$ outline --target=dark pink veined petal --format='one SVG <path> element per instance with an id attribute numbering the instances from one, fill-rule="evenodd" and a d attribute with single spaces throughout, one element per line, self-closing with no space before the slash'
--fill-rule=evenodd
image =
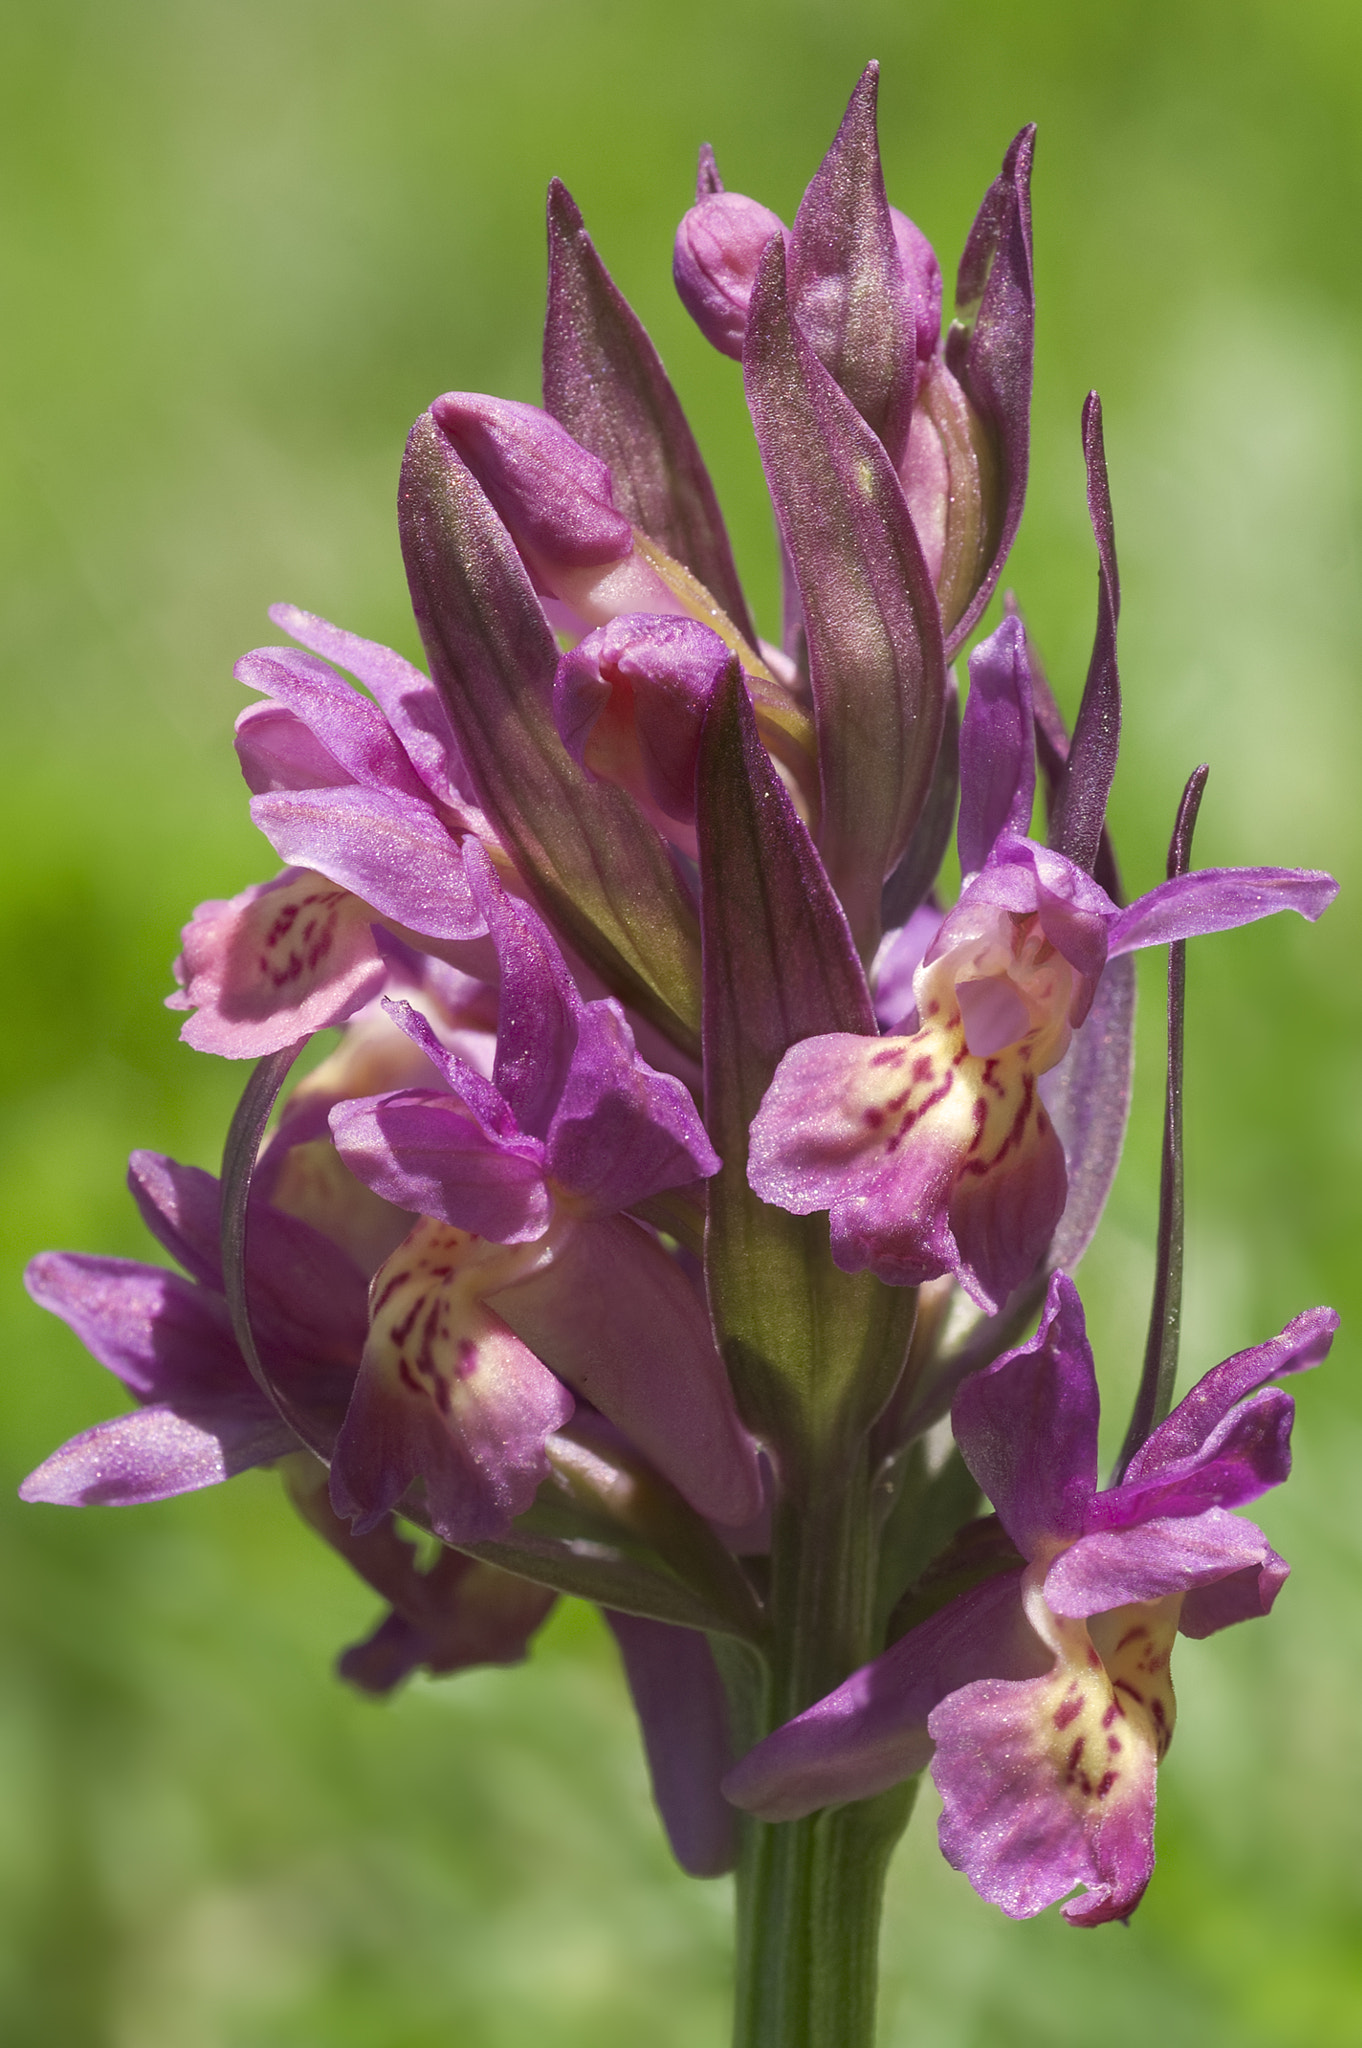
<path id="1" fill-rule="evenodd" d="M 1067 1176 L 1064 1149 L 1035 1090 L 1024 1086 L 1014 1128 L 992 1156 L 964 1158 L 949 1194 L 947 1216 L 958 1254 L 954 1269 L 971 1296 L 994 1312 L 1031 1276 L 1048 1248 L 1066 1206 Z"/>
<path id="2" fill-rule="evenodd" d="M 952 1407 L 952 1425 L 963 1456 L 1019 1550 L 1030 1558 L 1047 1538 L 1077 1537 L 1082 1531 L 1096 1489 L 1098 1392 L 1081 1302 L 1069 1277 L 1060 1272 L 1052 1277 L 1040 1326 L 1033 1340 L 963 1381 Z"/>
<path id="3" fill-rule="evenodd" d="M 945 1859 L 965 1874 L 976 1891 L 1012 1918 L 1029 1917 L 1062 1899 L 1080 1883 L 1089 1889 L 1064 1911 L 1071 1924 L 1092 1925 L 1128 1915 L 1138 1903 L 1152 1873 L 1155 1766 L 1153 1753 L 1126 1745 L 1124 1778 L 1106 1794 L 1076 1767 L 1067 1774 L 1055 1751 L 1070 1741 L 1053 1676 L 1020 1681 L 984 1679 L 955 1692 L 934 1710 L 928 1726 L 937 1747 L 931 1773 L 944 1802 L 938 1834 Z"/>
<path id="4" fill-rule="evenodd" d="M 272 882 L 253 886 L 231 900 L 201 903 L 182 935 L 183 951 L 175 969 L 183 988 L 167 999 L 167 1007 L 196 1012 L 182 1027 L 181 1037 L 196 1049 L 232 1058 L 257 1058 L 344 1020 L 377 994 L 387 974 L 370 929 L 374 913 L 350 891 L 308 868 L 290 868 Z"/>
<path id="5" fill-rule="evenodd" d="M 601 1215 L 627 1208 L 664 1189 L 688 1184 L 717 1172 L 719 1163 L 687 1087 L 677 1077 L 657 1072 L 638 1056 L 629 1022 L 617 1002 L 605 999 L 584 1006 L 571 1063 L 547 1136 L 547 1170 L 560 1185 Z"/>
<path id="6" fill-rule="evenodd" d="M 1029 834 L 1035 785 L 1035 752 L 1030 676 L 1025 633 L 1019 620 L 1007 617 L 991 636 L 972 652 L 969 662 L 970 689 L 960 731 L 960 804 L 957 833 L 961 871 L 967 876 L 983 867 L 997 839 L 1005 832 L 1023 839 Z"/>
<path id="7" fill-rule="evenodd" d="M 569 1230 L 552 1261 L 529 1278 L 488 1297 L 497 1313 L 546 1364 L 628 1436 L 702 1514 L 729 1527 L 754 1520 L 764 1502 L 756 1448 L 740 1421 L 701 1295 L 649 1231 L 625 1216 L 586 1219 Z"/>
<path id="8" fill-rule="evenodd" d="M 927 1717 L 946 1695 L 982 1676 L 1027 1677 L 1048 1670 L 1053 1659 L 1026 1622 L 1019 1595 L 1020 1573 L 1012 1572 L 991 1579 L 948 1604 L 810 1708 L 759 1743 L 728 1773 L 722 1789 L 733 1804 L 767 1821 L 793 1820 L 820 1808 L 870 1796 L 924 1769 L 932 1753 Z"/>
<path id="9" fill-rule="evenodd" d="M 449 715 L 431 679 L 390 648 L 361 637 L 288 603 L 270 607 L 270 620 L 311 651 L 355 676 L 374 696 L 424 785 L 441 802 L 456 800 L 463 795 L 462 763 Z"/>
<path id="10" fill-rule="evenodd" d="M 253 1466 L 271 1462 L 298 1448 L 298 1441 L 261 1395 L 243 1394 L 235 1403 L 221 1402 L 201 1413 L 158 1404 L 98 1425 L 69 1441 L 26 1478 L 19 1490 L 22 1499 L 65 1505 L 137 1505 L 218 1484 Z"/>
<path id="11" fill-rule="evenodd" d="M 482 936 L 486 926 L 469 892 L 462 849 L 426 799 L 349 785 L 338 789 L 270 793 L 251 800 L 252 820 L 284 860 L 316 871 L 358 898 L 370 917 L 377 913 L 419 935 L 437 940 L 460 941 Z"/>
<path id="12" fill-rule="evenodd" d="M 1121 1485 L 1097 1496 L 1090 1516 L 1089 1529 L 1123 1529 L 1160 1516 L 1198 1515 L 1209 1507 L 1233 1507 L 1253 1501 L 1288 1478 L 1291 1461 L 1290 1443 L 1294 1409 L 1293 1397 L 1279 1389 L 1268 1387 L 1231 1410 L 1195 1452 L 1133 1482 L 1127 1476 Z"/>
<path id="13" fill-rule="evenodd" d="M 1334 878 L 1323 872 L 1279 868 L 1201 869 L 1166 881 L 1119 913 L 1110 930 L 1110 950 L 1114 956 L 1143 947 L 1235 928 L 1283 910 L 1294 910 L 1313 923 L 1328 909 L 1339 889 Z"/>
<path id="14" fill-rule="evenodd" d="M 289 709 L 304 723 L 356 784 L 428 802 L 429 794 L 380 708 L 314 655 L 287 648 L 257 649 L 235 664 L 236 680 Z"/>
<path id="15" fill-rule="evenodd" d="M 1204 1375 L 1132 1457 L 1123 1482 L 1128 1486 L 1153 1480 L 1195 1456 L 1234 1406 L 1272 1379 L 1315 1367 L 1327 1356 L 1340 1320 L 1334 1310 L 1322 1306 L 1296 1316 L 1274 1339 L 1236 1354 Z"/>
<path id="16" fill-rule="evenodd" d="M 737 1817 L 718 1787 L 732 1756 L 725 1694 L 709 1643 L 703 1633 L 607 1609 L 604 1616 L 616 1638 L 643 1737 L 654 1799 L 678 1864 L 689 1874 L 698 1877 L 720 1876 L 732 1868 L 737 1856 Z"/>
<path id="17" fill-rule="evenodd" d="M 549 1223 L 552 1205 L 545 1185 L 543 1146 L 531 1137 L 490 1133 L 458 1098 L 422 1090 L 406 1090 L 342 1103 L 331 1112 L 330 1126 L 336 1147 L 348 1168 L 366 1187 L 403 1210 L 430 1217 L 503 1244 L 524 1243 L 542 1236 Z"/>
<path id="18" fill-rule="evenodd" d="M 1059 1555 L 1044 1578 L 1044 1600 L 1055 1613 L 1072 1618 L 1084 1618 L 1137 1603 L 1147 1603 L 1210 1586 L 1244 1572 L 1261 1570 L 1275 1554 L 1260 1530 L 1251 1523 L 1216 1506 L 1198 1515 L 1149 1520 L 1140 1526 L 1101 1530 L 1084 1536 Z"/>
<path id="19" fill-rule="evenodd" d="M 371 1531 L 417 1481 L 422 1484 L 430 1526 L 446 1541 L 457 1544 L 494 1538 L 528 1507 L 548 1471 L 545 1441 L 572 1414 L 572 1397 L 558 1379 L 480 1298 L 487 1257 L 479 1241 L 442 1223 L 423 1219 L 375 1277 L 369 1337 L 352 1399 L 338 1437 L 331 1469 L 331 1497 L 337 1513 L 353 1520 L 357 1535 Z"/>

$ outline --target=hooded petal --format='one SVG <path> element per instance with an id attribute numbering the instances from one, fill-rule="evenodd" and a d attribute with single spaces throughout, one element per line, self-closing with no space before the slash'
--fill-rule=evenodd
<path id="1" fill-rule="evenodd" d="M 673 275 L 679 297 L 707 340 L 722 353 L 741 362 L 747 323 L 748 307 L 761 254 L 773 234 L 788 235 L 779 217 L 761 203 L 738 193 L 722 191 L 703 194 L 678 225 L 674 248 Z"/>
<path id="2" fill-rule="evenodd" d="M 556 1182 L 600 1214 L 627 1208 L 663 1190 L 713 1175 L 720 1165 L 689 1092 L 678 1078 L 657 1072 L 638 1056 L 629 1022 L 616 1002 L 599 1000 L 586 1006 L 580 1020 L 575 1051 L 547 1137 L 547 1169 Z"/>
<path id="3" fill-rule="evenodd" d="M 310 654 L 287 648 L 264 648 L 242 657 L 233 670 L 237 681 L 290 710 L 305 725 L 355 784 L 426 800 L 429 794 L 380 708 L 346 682 L 329 665 Z"/>
<path id="4" fill-rule="evenodd" d="M 463 795 L 463 766 L 449 716 L 436 688 L 427 676 L 389 648 L 349 632 L 291 604 L 270 607 L 270 620 L 307 648 L 355 676 L 373 694 L 422 782 L 438 801 L 449 802 Z"/>
<path id="5" fill-rule="evenodd" d="M 958 841 L 961 870 L 966 876 L 983 868 L 996 840 L 1004 833 L 1023 839 L 1029 834 L 1035 785 L 1035 752 L 1030 676 L 1025 634 L 1019 620 L 1007 617 L 991 636 L 970 654 L 970 689 L 960 731 L 960 801 Z"/>
<path id="6" fill-rule="evenodd" d="M 503 1244 L 522 1243 L 541 1237 L 550 1224 L 551 1204 L 544 1180 L 543 1148 L 535 1139 L 489 1133 L 459 1098 L 416 1089 L 342 1103 L 330 1115 L 335 1145 L 346 1165 L 365 1186 L 396 1206 Z"/>
<path id="7" fill-rule="evenodd" d="M 1081 1534 L 1096 1487 L 1099 1399 L 1081 1301 L 1069 1277 L 1057 1273 L 1051 1281 L 1040 1326 L 1033 1340 L 963 1381 L 952 1407 L 952 1426 L 963 1457 L 1019 1549 L 1030 1558 L 1050 1540 Z"/>

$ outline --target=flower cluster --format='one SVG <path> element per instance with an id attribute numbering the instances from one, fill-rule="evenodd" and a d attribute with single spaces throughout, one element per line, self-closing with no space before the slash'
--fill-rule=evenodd
<path id="1" fill-rule="evenodd" d="M 676 286 L 704 335 L 741 368 L 780 537 L 786 612 L 778 645 L 756 635 L 706 469 L 656 351 L 603 266 L 565 189 L 551 188 L 543 408 L 458 391 L 438 397 L 411 430 L 398 494 L 402 546 L 429 671 L 291 605 L 270 614 L 290 643 L 247 655 L 237 746 L 256 821 L 284 870 L 192 916 L 177 969 L 184 1038 L 207 1053 L 256 1061 L 222 1176 L 137 1154 L 130 1185 L 151 1230 L 182 1270 L 65 1253 L 38 1258 L 29 1281 L 140 1404 L 63 1446 L 24 1483 L 29 1500 L 132 1504 L 278 1462 L 301 1514 L 385 1600 L 385 1616 L 340 1665 L 363 1688 L 521 1657 L 559 1592 L 595 1600 L 616 1632 L 673 1848 L 699 1874 L 732 1866 L 742 1809 L 773 1823 L 875 1795 L 931 1763 L 944 1799 L 942 1848 L 984 1896 L 1021 1915 L 1087 1887 L 1065 1912 L 1081 1925 L 1129 1913 L 1151 1869 L 1154 1770 L 1173 1732 L 1170 1644 L 1268 1611 L 1287 1567 L 1233 1510 L 1286 1477 L 1292 1400 L 1267 1382 L 1322 1359 L 1335 1322 L 1322 1308 L 1206 1375 L 1175 1409 L 1157 1396 L 1114 1484 L 1098 1489 L 1096 1381 L 1071 1272 L 1095 1229 L 1119 1156 L 1129 1087 L 1134 950 L 1183 942 L 1288 908 L 1315 919 L 1335 894 L 1329 876 L 1281 868 L 1186 870 L 1126 902 L 1104 823 L 1120 725 L 1115 544 L 1096 400 L 1083 421 L 1100 579 L 1094 660 L 1070 737 L 1013 604 L 970 654 L 963 712 L 951 663 L 984 618 L 1023 511 L 1032 353 L 1031 130 L 1015 138 L 968 237 L 944 337 L 941 269 L 923 233 L 885 198 L 870 67 L 791 225 L 723 185 L 709 150 L 675 243 Z M 340 1038 L 281 1100 L 286 1073 L 315 1032 Z M 955 1450 L 929 1468 L 924 1433 L 950 1410 Z M 823 1629 L 822 1650 L 793 1682 L 785 1646 Z M 963 883 L 949 904 L 939 879 L 953 827 Z"/>

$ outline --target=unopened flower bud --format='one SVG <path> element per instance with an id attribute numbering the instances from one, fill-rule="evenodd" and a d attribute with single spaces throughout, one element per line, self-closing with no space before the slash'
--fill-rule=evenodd
<path id="1" fill-rule="evenodd" d="M 787 232 L 778 216 L 758 202 L 738 193 L 718 192 L 706 196 L 683 217 L 675 238 L 673 272 L 678 294 L 707 339 L 722 353 L 741 361 L 751 292 L 762 251 L 774 234 Z"/>

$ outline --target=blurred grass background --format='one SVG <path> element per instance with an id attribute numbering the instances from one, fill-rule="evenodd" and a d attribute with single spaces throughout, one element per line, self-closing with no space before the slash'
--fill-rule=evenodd
<path id="1" fill-rule="evenodd" d="M 1123 564 L 1127 743 L 1112 814 L 1132 887 L 1157 880 L 1176 791 L 1198 759 L 1213 763 L 1198 858 L 1331 866 L 1346 894 L 1318 931 L 1285 919 L 1198 946 L 1191 962 L 1188 1373 L 1328 1299 L 1346 1316 L 1334 1362 L 1301 1390 L 1296 1477 L 1261 1518 L 1297 1570 L 1273 1620 L 1179 1652 L 1180 1728 L 1160 1793 L 1160 1873 L 1130 1930 L 1006 1924 L 939 1862 L 927 1799 L 895 1869 L 886 1929 L 883 2042 L 934 2048 L 1075 2048 L 1088 2042 L 1351 2048 L 1362 2030 L 1359 1229 L 1359 406 L 1362 17 L 1351 0 L 839 0 L 695 0 L 684 10 L 603 0 L 505 0 L 493 18 L 467 0 L 53 0 L 6 10 L 0 83 L 6 330 L 0 497 L 6 687 L 2 1221 L 9 1273 L 41 1246 L 143 1252 L 120 1175 L 133 1144 L 213 1166 L 242 1071 L 187 1052 L 159 998 L 190 906 L 272 873 L 230 756 L 234 657 L 269 635 L 264 607 L 285 596 L 414 654 L 391 508 L 407 423 L 447 386 L 536 398 L 544 181 L 562 173 L 692 408 L 760 608 L 773 616 L 769 523 L 734 367 L 709 354 L 671 295 L 668 245 L 705 138 L 730 182 L 791 215 L 865 57 L 883 59 L 882 130 L 890 194 L 933 236 L 948 271 L 1007 140 L 1025 118 L 1042 123 L 1035 192 L 1041 314 L 1031 503 L 1009 574 L 1070 707 L 1086 666 L 1094 593 L 1076 423 L 1089 384 L 1102 388 Z M 331 1655 L 368 1626 L 375 1603 L 291 1521 L 268 1474 L 139 1513 L 17 1508 L 12 1485 L 58 1441 L 114 1406 L 104 1374 L 8 1280 L 1 1300 L 0 2033 L 11 2048 L 494 2048 L 710 2044 L 726 2037 L 727 1887 L 682 1881 L 661 1847 L 612 1655 L 591 1615 L 561 1610 L 528 1669 L 421 1686 L 377 1709 L 332 1682 Z M 1120 1184 L 1083 1277 L 1113 1415 L 1130 1390 L 1142 1337 L 1156 1201 L 1159 962 L 1145 980 L 1144 1090 Z"/>

